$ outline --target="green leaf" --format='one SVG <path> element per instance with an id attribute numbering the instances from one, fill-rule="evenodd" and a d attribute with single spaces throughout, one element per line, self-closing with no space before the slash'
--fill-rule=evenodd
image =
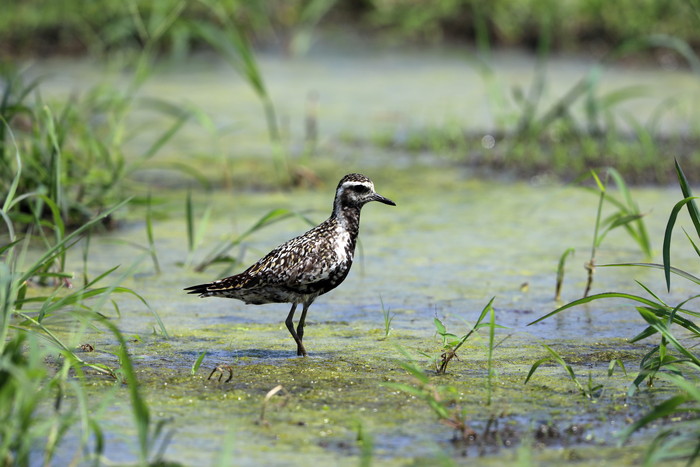
<path id="1" fill-rule="evenodd" d="M 700 370 L 700 359 L 679 342 L 675 336 L 670 331 L 665 321 L 657 316 L 649 310 L 639 307 L 638 311 L 642 317 L 646 320 L 648 324 L 662 334 L 665 339 L 669 342 L 684 356 L 691 362 L 692 362 L 696 369 Z M 675 320 L 678 317 L 674 317 Z"/>
<path id="2" fill-rule="evenodd" d="M 193 365 L 191 371 L 191 375 L 195 375 L 197 371 L 201 365 L 207 353 L 208 352 L 204 351 L 200 353 L 200 354 Z"/>
<path id="3" fill-rule="evenodd" d="M 524 384 L 527 384 L 530 379 L 539 366 L 547 362 L 552 361 L 552 357 L 545 357 L 536 361 L 531 367 L 530 371 L 529 371 L 525 381 Z"/>
<path id="4" fill-rule="evenodd" d="M 595 171 L 591 169 L 590 172 L 596 183 L 600 192 L 605 194 L 606 189 L 605 185 L 602 182 Z"/>
<path id="5" fill-rule="evenodd" d="M 624 363 L 619 359 L 614 359 L 610 361 L 608 369 L 608 377 L 611 377 L 613 374 L 615 366 L 619 366 L 620 368 L 623 372 L 626 377 L 627 373 Z"/>
<path id="6" fill-rule="evenodd" d="M 591 302 L 592 301 L 609 298 L 623 298 L 639 302 L 653 307 L 658 305 L 656 303 L 643 297 L 625 293 L 610 292 L 593 295 L 579 299 L 564 305 L 528 324 L 528 326 L 535 324 L 572 307 Z"/>
<path id="7" fill-rule="evenodd" d="M 653 409 L 622 432 L 622 439 L 624 443 L 634 432 L 654 421 L 667 416 L 674 414 L 679 406 L 689 400 L 687 395 L 683 394 L 671 398 L 654 407 Z"/>
<path id="8" fill-rule="evenodd" d="M 39 259 L 35 261 L 32 265 L 23 275 L 18 278 L 19 283 L 24 282 L 33 276 L 39 270 L 59 254 L 79 240 L 80 236 L 86 231 L 93 227 L 110 215 L 127 204 L 130 200 L 128 199 L 117 204 L 111 208 L 103 212 L 78 228 L 55 245 L 47 250 Z"/>
<path id="9" fill-rule="evenodd" d="M 677 159 L 674 160 L 680 187 L 684 197 L 687 199 L 693 197 L 688 181 L 684 174 L 680 165 Z M 700 237 L 700 212 L 694 201 L 688 204 L 688 211 L 696 230 L 696 234 Z"/>
<path id="10" fill-rule="evenodd" d="M 188 190 L 186 198 L 185 208 L 186 218 L 187 233 L 188 247 L 188 252 L 192 252 L 194 249 L 194 222 L 192 202 L 192 197 L 191 190 Z"/>
<path id="11" fill-rule="evenodd" d="M 626 267 L 628 266 L 643 267 L 661 269 L 665 271 L 666 269 L 664 264 L 650 263 L 611 263 L 613 264 L 597 265 L 597 267 Z M 696 276 L 685 271 L 671 266 L 668 269 L 670 273 L 674 274 L 700 285 L 700 277 Z"/>
<path id="12" fill-rule="evenodd" d="M 694 249 L 697 255 L 700 256 L 700 249 L 693 240 L 690 236 L 685 229 L 683 229 L 684 233 Z"/>
<path id="13" fill-rule="evenodd" d="M 434 318 L 434 324 L 436 328 L 436 332 L 439 334 L 444 336 L 445 332 L 446 334 L 446 329 L 442 322 L 437 318 Z"/>
<path id="14" fill-rule="evenodd" d="M 664 235 L 663 250 L 663 264 L 665 275 L 667 290 L 670 291 L 670 268 L 671 270 L 670 254 L 671 242 L 673 229 L 679 212 L 683 206 L 687 205 L 692 220 L 696 214 L 694 214 L 697 208 L 693 208 L 690 206 L 695 206 L 694 200 L 697 198 L 689 196 L 674 205 L 668 220 Z M 700 234 L 700 226 L 696 225 L 696 228 Z"/>

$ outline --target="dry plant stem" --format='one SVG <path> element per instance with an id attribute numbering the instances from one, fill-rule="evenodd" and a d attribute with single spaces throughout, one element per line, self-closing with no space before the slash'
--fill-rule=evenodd
<path id="1" fill-rule="evenodd" d="M 453 347 L 446 350 L 441 356 L 441 364 L 437 370 L 437 374 L 445 374 L 447 366 L 452 359 L 456 357 L 456 352 L 469 338 L 479 327 L 480 323 L 489 311 L 492 310 L 492 305 L 495 298 L 493 296 L 486 306 L 485 306 L 476 322 L 470 331 L 465 336 L 460 339 L 459 343 Z"/>
<path id="2" fill-rule="evenodd" d="M 218 380 L 220 383 L 226 371 L 229 375 L 228 378 L 223 382 L 227 383 L 231 381 L 233 377 L 233 368 L 229 365 L 225 364 L 221 364 L 216 366 L 211 372 L 207 379 L 210 380 L 217 373 L 219 373 Z"/>
<path id="3" fill-rule="evenodd" d="M 281 392 L 286 396 L 282 403 L 283 407 L 286 403 L 289 395 L 286 391 L 282 385 L 277 385 L 268 392 L 265 397 L 262 404 L 261 409 L 259 424 L 264 425 L 268 425 L 265 415 L 267 407 L 270 402 L 271 398 L 277 393 Z"/>
<path id="4" fill-rule="evenodd" d="M 593 280 L 593 276 L 595 271 L 595 258 L 592 256 L 589 262 L 587 262 L 584 266 L 588 273 L 586 286 L 583 297 L 586 298 L 591 290 Z"/>
<path id="5" fill-rule="evenodd" d="M 442 360 L 440 366 L 437 370 L 437 374 L 445 374 L 447 366 L 452 359 L 456 357 L 456 348 L 454 349 L 450 349 L 445 352 L 441 355 Z"/>
<path id="6" fill-rule="evenodd" d="M 555 301 L 561 301 L 561 291 L 563 283 L 565 271 L 565 265 L 567 257 L 575 253 L 575 248 L 568 248 L 560 257 L 558 266 L 557 270 L 555 292 Z"/>
<path id="7" fill-rule="evenodd" d="M 599 241 L 599 234 L 601 219 L 602 208 L 606 193 L 606 184 L 602 183 L 594 172 L 592 170 L 592 174 L 597 184 L 600 191 L 599 201 L 596 216 L 593 239 L 591 250 L 591 257 L 588 263 L 586 263 L 584 267 L 588 270 L 588 277 L 585 291 L 584 292 L 583 298 L 586 298 L 592 286 L 594 271 L 595 273 L 595 259 L 596 251 Z"/>

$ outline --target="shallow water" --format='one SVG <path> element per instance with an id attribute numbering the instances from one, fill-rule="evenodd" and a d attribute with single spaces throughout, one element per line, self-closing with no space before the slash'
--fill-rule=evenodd
<path id="1" fill-rule="evenodd" d="M 455 387 L 454 402 L 467 410 L 471 426 L 481 434 L 495 418 L 499 437 L 513 436 L 513 444 L 532 445 L 534 459 L 545 465 L 583 457 L 593 464 L 638 462 L 638 449 L 616 448 L 612 437 L 664 392 L 624 399 L 631 376 L 605 377 L 610 360 L 620 358 L 632 373 L 651 343 L 632 345 L 625 341 L 645 327 L 629 302 L 605 301 L 574 309 L 529 328 L 526 324 L 561 305 L 553 300 L 557 261 L 567 247 L 577 251 L 568 261 L 563 300 L 579 298 L 583 290 L 598 197 L 543 177 L 527 181 L 481 178 L 456 164 L 433 157 L 337 143 L 346 136 L 368 140 L 383 132 L 399 138 L 411 129 L 457 123 L 476 129 L 493 128 L 495 110 L 485 101 L 483 83 L 465 57 L 448 50 L 440 53 L 336 54 L 322 52 L 304 60 L 262 56 L 263 69 L 292 145 L 300 143 L 308 92 L 320 94 L 321 164 L 333 162 L 316 187 L 311 190 L 194 192 L 199 213 L 212 206 L 211 222 L 193 259 L 200 260 L 220 239 L 242 233 L 270 209 L 285 208 L 301 212 L 317 223 L 329 215 L 335 183 L 345 172 L 361 171 L 375 180 L 377 191 L 397 202 L 396 208 L 374 203 L 364 208 L 357 262 L 344 284 L 316 301 L 309 311 L 305 341 L 310 358 L 298 359 L 283 323 L 288 305 L 247 306 L 234 300 L 202 299 L 184 294 L 183 287 L 219 278 L 222 265 L 200 274 L 179 265 L 188 256 L 184 211 L 186 187 L 160 189 L 180 184 L 180 178 L 154 182 L 156 247 L 163 272 L 157 275 L 147 257 L 122 282 L 142 295 L 162 320 L 171 337 L 159 336 L 153 313 L 132 297 L 118 297 L 122 317 L 113 318 L 125 335 L 131 336 L 130 349 L 155 419 L 168 419 L 175 433 L 164 457 L 190 465 L 211 464 L 221 458 L 239 465 L 306 465 L 319 462 L 353 466 L 359 462 L 358 423 L 373 440 L 373 457 L 384 464 L 403 465 L 452 459 L 461 464 L 483 454 L 482 463 L 511 461 L 521 454 L 497 441 L 467 446 L 451 443 L 452 429 L 440 424 L 424 402 L 381 384 L 412 381 L 396 362 L 404 348 L 428 369 L 431 363 L 419 353 L 441 354 L 432 319 L 437 316 L 454 334 L 464 335 L 490 297 L 495 297 L 496 321 L 508 329 L 498 330 L 492 405 L 486 406 L 488 338 L 484 330 L 467 343 L 445 377 L 431 377 L 435 384 Z M 205 109 L 220 130 L 212 134 L 195 125 L 188 126 L 163 156 L 211 169 L 213 156 L 231 160 L 269 152 L 260 104 L 228 66 L 199 56 L 187 68 L 166 66 L 141 90 L 144 95 L 163 97 Z M 147 245 L 143 212 L 134 207 L 122 220 L 121 229 L 91 239 L 89 270 L 93 276 L 121 262 L 124 272 L 144 253 L 132 244 Z M 630 102 L 628 110 L 644 119 L 665 98 L 683 91 L 690 109 L 700 90 L 697 80 L 682 72 L 617 68 L 604 73 L 603 88 L 664 82 L 640 108 Z M 695 293 L 691 285 L 675 279 L 671 293 L 666 295 L 660 270 L 597 268 L 593 291 L 643 292 L 633 281 L 639 280 L 673 304 Z M 106 457 L 116 462 L 135 460 L 136 444 L 126 390 L 118 387 L 102 419 L 107 434 Z M 677 188 L 635 188 L 634 193 L 658 253 L 669 210 L 681 197 Z M 580 396 L 561 368 L 544 365 L 527 386 L 522 385 L 531 364 L 545 355 L 540 342 L 558 348 L 582 378 L 592 377 L 606 386 L 606 395 L 593 403 Z M 309 227 L 295 217 L 259 231 L 231 253 L 247 265 L 277 245 Z M 46 94 L 55 97 L 110 76 L 86 63 L 53 63 L 39 65 L 36 71 L 55 71 Z M 597 253 L 597 264 L 645 260 L 621 229 L 610 233 Z M 526 83 L 533 64 L 522 55 L 497 55 L 493 66 L 505 83 Z M 551 100 L 592 65 L 588 61 L 554 60 Z M 89 341 L 98 351 L 82 357 L 112 363 L 116 341 L 108 334 L 73 335 L 73 345 Z M 697 261 L 679 229 L 674 240 L 674 265 L 692 272 Z M 257 424 L 266 392 L 281 383 L 285 395 L 274 397 L 264 424 Z M 231 382 L 205 379 L 220 363 L 232 366 Z M 684 131 L 683 109 L 669 115 L 664 124 Z M 382 307 L 392 313 L 391 334 L 385 340 Z M 203 351 L 208 353 L 197 375 L 190 376 L 190 368 Z M 103 396 L 110 384 L 95 378 L 93 394 Z M 68 267 L 81 272 L 80 255 L 76 250 Z M 550 426 L 559 435 L 536 436 L 541 426 Z M 57 330 L 70 334 L 71 323 L 55 323 Z M 73 458 L 70 443 L 60 458 Z"/>
<path id="2" fill-rule="evenodd" d="M 501 128 L 506 121 L 510 128 L 520 112 L 513 96 L 517 91 L 528 93 L 536 68 L 534 56 L 518 51 L 496 51 L 487 62 L 492 73 L 488 78 L 480 72 L 474 54 L 463 48 L 415 49 L 384 49 L 376 46 L 340 48 L 319 46 L 306 57 L 284 57 L 269 53 L 259 53 L 258 61 L 277 111 L 282 132 L 291 142 L 292 151 L 302 152 L 305 120 L 311 104 L 310 97 L 314 95 L 321 147 L 339 157 L 333 145 L 323 145 L 345 137 L 363 140 L 378 138 L 402 142 L 415 130 L 438 128 L 459 128 L 474 132 L 490 132 Z M 189 59 L 186 65 L 164 61 L 157 66 L 140 91 L 141 95 L 162 98 L 181 105 L 190 106 L 210 118 L 215 130 L 207 124 L 192 123 L 179 133 L 178 155 L 217 153 L 233 156 L 269 152 L 266 124 L 258 98 L 247 83 L 227 64 L 204 54 Z M 612 105 L 610 109 L 621 127 L 629 127 L 629 118 L 645 125 L 658 117 L 658 130 L 677 134 L 696 129 L 700 105 L 700 83 L 695 75 L 677 67 L 662 68 L 622 62 L 597 70 L 596 58 L 585 56 L 554 56 L 547 61 L 545 86 L 539 112 L 543 113 L 578 81 L 590 73 L 600 105 L 615 92 L 637 88 L 633 97 Z M 44 75 L 48 77 L 43 93 L 48 96 L 65 96 L 82 93 L 98 82 L 124 86 L 130 78 L 113 67 L 91 61 L 55 59 L 26 65 L 29 75 Z M 150 142 L 148 128 L 157 123 L 152 113 L 144 116 L 138 131 L 145 131 L 143 144 Z M 585 104 L 583 99 L 571 108 L 573 116 L 583 117 Z"/>
<path id="3" fill-rule="evenodd" d="M 631 372 L 650 344 L 631 345 L 625 341 L 645 328 L 630 303 L 609 301 L 575 309 L 530 328 L 526 324 L 559 306 L 552 300 L 557 257 L 569 246 L 577 249 L 569 263 L 563 293 L 565 301 L 581 296 L 597 198 L 582 189 L 477 180 L 441 171 L 440 182 L 417 187 L 387 180 L 376 189 L 397 202 L 397 208 L 374 204 L 364 207 L 358 260 L 346 281 L 337 289 L 318 299 L 310 309 L 305 340 L 310 357 L 296 358 L 293 343 L 283 324 L 288 305 L 247 306 L 235 300 L 199 298 L 184 294 L 182 287 L 218 278 L 217 267 L 200 274 L 177 265 L 187 255 L 183 210 L 185 193 L 176 193 L 155 212 L 169 217 L 154 226 L 162 274 L 156 275 L 147 258 L 124 284 L 137 290 L 160 316 L 172 338 L 154 335 L 154 315 L 135 300 L 120 298 L 121 318 L 115 321 L 126 335 L 139 337 L 129 346 L 156 419 L 169 419 L 175 434 L 165 456 L 190 465 L 209 464 L 221 456 L 225 439 L 231 440 L 237 465 L 302 465 L 312 462 L 357 463 L 356 425 L 361 421 L 374 440 L 374 457 L 395 465 L 443 455 L 459 460 L 482 454 L 488 459 L 512 459 L 516 452 L 497 443 L 461 447 L 450 442 L 452 430 L 439 424 L 423 402 L 381 386 L 382 382 L 408 380 L 394 359 L 401 359 L 399 345 L 421 361 L 420 367 L 431 368 L 419 352 L 440 355 L 432 318 L 439 317 L 451 332 L 464 335 L 490 297 L 495 296 L 496 321 L 508 329 L 497 331 L 497 340 L 505 339 L 495 351 L 496 381 L 493 406 L 485 407 L 487 334 L 475 336 L 451 365 L 449 375 L 435 379 L 436 384 L 457 387 L 459 403 L 469 411 L 472 428 L 481 434 L 491 416 L 499 420 L 498 436 L 511 436 L 515 445 L 545 425 L 557 435 L 533 443 L 542 460 L 566 448 L 584 452 L 593 445 L 612 450 L 614 435 L 639 413 L 639 399 L 624 399 L 631 376 L 605 379 L 609 360 L 620 358 Z M 198 206 L 213 205 L 212 224 L 195 261 L 223 236 L 240 233 L 271 208 L 310 209 L 309 218 L 322 221 L 331 207 L 332 183 L 315 190 L 284 193 L 218 194 L 196 198 Z M 117 232 L 91 239 L 90 269 L 96 273 L 122 259 L 126 268 L 139 253 L 122 240 L 145 245 L 143 226 L 137 216 Z M 671 295 L 663 294 L 662 271 L 599 268 L 592 292 L 615 290 L 644 294 L 632 281 L 637 278 L 672 303 L 688 297 L 693 289 L 676 280 Z M 543 367 L 527 386 L 522 385 L 530 365 L 544 354 L 539 342 L 555 346 L 583 378 L 590 372 L 596 381 L 606 384 L 608 394 L 594 404 L 579 396 L 558 366 Z M 121 391 L 104 421 L 116 434 L 107 447 L 107 457 L 119 462 L 135 458 L 125 391 Z M 635 189 L 657 251 L 669 208 L 679 198 L 675 189 Z M 307 229 L 305 222 L 292 218 L 260 231 L 244 244 L 243 262 L 250 263 L 279 243 Z M 611 233 L 598 253 L 598 263 L 643 260 L 619 230 Z M 268 410 L 269 425 L 256 425 L 265 393 L 280 383 L 287 394 Z M 109 334 L 82 336 L 100 351 L 112 349 L 116 343 Z M 228 382 L 205 378 L 219 364 L 231 365 L 233 378 Z M 691 266 L 693 258 L 679 236 L 674 261 Z M 382 305 L 393 314 L 391 337 L 385 340 Z M 190 369 L 202 351 L 208 354 L 196 376 L 190 376 Z M 84 358 L 115 364 L 108 354 L 82 354 Z M 613 454 L 601 450 L 591 458 L 603 461 Z M 634 451 L 621 451 L 615 455 L 628 456 Z"/>

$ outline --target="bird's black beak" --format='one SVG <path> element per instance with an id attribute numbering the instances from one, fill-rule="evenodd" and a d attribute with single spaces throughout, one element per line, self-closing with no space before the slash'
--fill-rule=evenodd
<path id="1" fill-rule="evenodd" d="M 374 193 L 373 198 L 372 196 L 372 201 L 377 201 L 387 205 L 396 206 L 396 203 L 393 201 L 378 194 L 379 193 Z"/>

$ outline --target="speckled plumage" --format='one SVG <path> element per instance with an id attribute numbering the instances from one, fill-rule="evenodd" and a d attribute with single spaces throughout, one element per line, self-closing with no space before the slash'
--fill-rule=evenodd
<path id="1" fill-rule="evenodd" d="M 305 319 L 308 308 L 317 297 L 337 287 L 346 277 L 352 264 L 359 227 L 361 207 L 368 202 L 377 201 L 394 206 L 394 202 L 376 193 L 372 181 L 362 174 L 349 174 L 342 178 L 337 187 L 331 216 L 327 220 L 305 233 L 286 242 L 273 250 L 242 273 L 212 282 L 185 288 L 190 293 L 205 297 L 215 296 L 239 299 L 248 304 L 283 303 L 293 303 L 285 323 L 297 345 L 297 354 L 307 356 L 302 342 Z M 293 318 L 296 307 L 300 303 L 304 305 L 296 332 L 293 325 Z"/>

